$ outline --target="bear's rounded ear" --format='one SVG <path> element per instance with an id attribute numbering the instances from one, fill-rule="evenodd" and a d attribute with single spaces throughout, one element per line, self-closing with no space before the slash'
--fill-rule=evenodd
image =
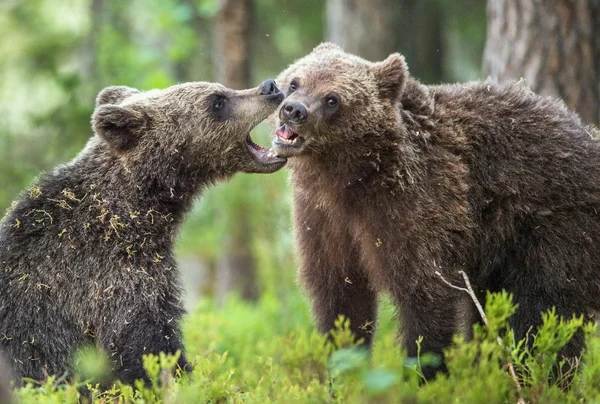
<path id="1" fill-rule="evenodd" d="M 316 53 L 328 51 L 336 51 L 343 52 L 343 49 L 338 45 L 334 43 L 330 42 L 322 42 L 313 49 L 312 53 Z"/>
<path id="2" fill-rule="evenodd" d="M 131 149 L 138 142 L 147 120 L 147 116 L 143 111 L 136 109 L 134 105 L 127 106 L 109 105 L 102 105 L 95 110 L 92 116 L 92 125 L 94 132 L 107 142 L 113 148 L 118 152 L 122 152 Z"/>
<path id="3" fill-rule="evenodd" d="M 118 104 L 131 95 L 141 93 L 137 89 L 125 86 L 110 86 L 101 90 L 96 98 L 96 108 L 102 105 L 111 104 Z"/>
<path id="4" fill-rule="evenodd" d="M 389 56 L 384 61 L 374 64 L 371 69 L 375 77 L 376 83 L 379 89 L 381 96 L 387 98 L 394 100 L 398 98 L 402 93 L 406 84 L 408 77 L 408 69 L 404 57 L 398 53 L 394 53 Z"/>

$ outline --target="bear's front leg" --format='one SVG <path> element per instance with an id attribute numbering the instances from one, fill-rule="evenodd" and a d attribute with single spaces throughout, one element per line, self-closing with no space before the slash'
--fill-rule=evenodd
<path id="1" fill-rule="evenodd" d="M 335 268 L 334 273 L 329 276 L 327 280 L 310 276 L 304 276 L 304 285 L 311 296 L 313 313 L 316 319 L 318 330 L 323 333 L 329 333 L 334 327 L 335 322 L 341 314 L 350 321 L 350 327 L 357 341 L 362 340 L 361 344 L 370 349 L 372 344 L 375 329 L 377 312 L 377 298 L 375 292 L 370 288 L 366 279 L 350 268 L 341 269 Z M 333 268 L 320 268 L 312 266 L 310 271 L 319 271 L 323 273 Z"/>
<path id="2" fill-rule="evenodd" d="M 321 211 L 310 208 L 310 204 L 296 203 L 296 233 L 300 260 L 299 279 L 310 296 L 318 330 L 323 333 L 329 333 L 334 327 L 336 319 L 341 315 L 350 320 L 350 326 L 357 340 L 362 340 L 365 347 L 371 347 L 377 317 L 377 295 L 370 286 L 359 260 L 358 252 L 342 223 L 332 223 L 330 217 Z"/>
<path id="3" fill-rule="evenodd" d="M 181 353 L 178 362 L 178 368 L 186 371 L 192 369 L 185 357 L 181 340 L 181 332 L 178 324 L 182 311 L 176 304 L 169 304 L 170 308 L 148 308 L 122 316 L 116 316 L 112 321 L 108 320 L 98 338 L 99 345 L 108 352 L 112 360 L 115 377 L 125 383 L 131 384 L 138 379 L 148 381 L 143 365 L 142 356 L 146 354 L 153 354 L 157 355 L 161 352 L 174 355 L 179 349 Z"/>
<path id="4" fill-rule="evenodd" d="M 402 337 L 403 345 L 407 352 L 407 357 L 414 358 L 429 353 L 436 355 L 440 360 L 439 365 L 425 364 L 421 366 L 421 371 L 426 380 L 431 380 L 438 371 L 446 371 L 446 366 L 444 362 L 444 350 L 449 347 L 459 325 L 457 313 L 458 305 L 461 300 L 460 292 L 452 289 L 443 284 L 439 284 L 438 280 L 423 283 L 428 285 L 427 289 L 418 290 L 408 296 L 405 291 L 394 291 L 394 298 L 399 307 L 400 315 L 400 333 Z M 420 353 L 417 340 L 422 337 L 420 345 Z"/>

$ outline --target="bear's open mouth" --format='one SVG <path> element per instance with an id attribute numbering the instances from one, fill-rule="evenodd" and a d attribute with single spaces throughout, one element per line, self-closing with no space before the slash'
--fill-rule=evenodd
<path id="1" fill-rule="evenodd" d="M 284 124 L 276 130 L 276 134 L 277 136 L 276 141 L 277 145 L 282 146 L 286 146 L 290 147 L 297 148 L 301 147 L 305 139 L 299 135 L 295 132 L 288 126 Z"/>
<path id="2" fill-rule="evenodd" d="M 253 141 L 249 133 L 248 133 L 245 140 L 247 148 L 253 156 L 254 160 L 262 164 L 268 165 L 279 164 L 285 164 L 288 159 L 281 157 L 277 156 L 276 154 L 257 144 Z"/>

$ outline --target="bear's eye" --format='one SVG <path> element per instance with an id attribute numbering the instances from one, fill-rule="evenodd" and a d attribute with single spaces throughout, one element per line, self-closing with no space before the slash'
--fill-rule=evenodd
<path id="1" fill-rule="evenodd" d="M 221 94 L 214 94 L 208 101 L 207 108 L 214 119 L 220 121 L 224 121 L 230 119 L 232 110 L 229 99 L 225 96 Z"/>
<path id="2" fill-rule="evenodd" d="M 298 84 L 296 80 L 293 80 L 290 84 L 289 88 L 290 92 L 292 92 L 296 90 L 297 90 L 298 86 Z"/>
<path id="3" fill-rule="evenodd" d="M 334 94 L 330 94 L 326 99 L 326 102 L 328 106 L 332 108 L 338 106 L 338 105 L 340 101 L 338 96 Z"/>
<path id="4" fill-rule="evenodd" d="M 226 103 L 226 99 L 222 98 L 217 98 L 213 103 L 213 108 L 214 110 L 218 110 L 222 109 L 225 105 Z"/>

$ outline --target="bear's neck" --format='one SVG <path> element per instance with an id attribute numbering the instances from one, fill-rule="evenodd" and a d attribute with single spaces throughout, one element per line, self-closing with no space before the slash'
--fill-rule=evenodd
<path id="1" fill-rule="evenodd" d="M 291 179 L 293 185 L 303 189 L 312 189 L 316 192 L 325 192 L 347 197 L 352 193 L 357 193 L 363 195 L 367 192 L 379 192 L 383 189 L 400 187 L 408 191 L 414 184 L 415 180 L 423 169 L 423 163 L 418 151 L 422 147 L 415 143 L 404 134 L 399 132 L 382 134 L 378 136 L 370 136 L 374 142 L 365 142 L 349 150 L 344 150 L 328 155 L 318 155 L 302 156 L 290 159 Z"/>
<path id="2" fill-rule="evenodd" d="M 132 223 L 144 223 L 153 225 L 153 234 L 158 234 L 157 228 L 162 227 L 165 235 L 172 235 L 178 228 L 186 212 L 190 210 L 195 197 L 200 194 L 207 181 L 202 179 L 200 173 L 188 174 L 183 173 L 183 168 L 168 166 L 170 169 L 159 171 L 156 166 L 146 170 L 138 170 L 128 167 L 126 162 L 104 149 L 102 144 L 90 146 L 76 158 L 70 163 L 54 171 L 47 180 L 42 182 L 41 186 L 53 184 L 53 189 L 41 190 L 41 192 L 55 193 L 55 199 L 67 195 L 73 195 L 72 201 L 80 207 L 87 205 L 91 211 L 109 211 L 107 215 L 130 218 L 144 214 L 150 222 L 133 220 Z M 82 202 L 75 202 L 78 198 Z"/>

